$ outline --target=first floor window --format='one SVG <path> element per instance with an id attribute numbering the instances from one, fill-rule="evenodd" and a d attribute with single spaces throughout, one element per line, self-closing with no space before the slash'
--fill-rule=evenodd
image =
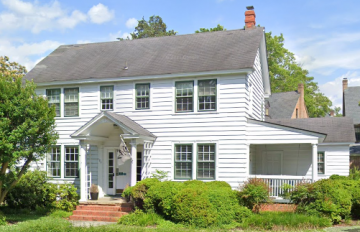
<path id="1" fill-rule="evenodd" d="M 114 87 L 112 86 L 102 86 L 100 87 L 101 99 L 101 109 L 104 110 L 113 110 L 113 97 Z"/>
<path id="2" fill-rule="evenodd" d="M 193 152 L 192 145 L 187 145 L 177 144 L 179 145 L 175 145 L 175 179 L 191 179 L 192 177 L 192 168 Z"/>
<path id="3" fill-rule="evenodd" d="M 135 88 L 136 90 L 136 109 L 149 109 L 150 107 L 150 84 L 136 84 Z"/>
<path id="4" fill-rule="evenodd" d="M 198 107 L 199 111 L 209 111 L 216 110 L 216 89 L 217 81 L 218 80 L 215 79 L 211 80 L 199 80 L 198 83 Z"/>
<path id="5" fill-rule="evenodd" d="M 318 174 L 324 174 L 325 172 L 325 159 L 324 152 L 318 152 Z"/>
<path id="6" fill-rule="evenodd" d="M 61 171 L 60 173 L 61 167 L 61 147 L 59 146 L 55 146 L 57 147 L 52 147 L 48 155 L 47 156 L 47 168 L 48 176 L 53 177 L 61 177 Z"/>
<path id="7" fill-rule="evenodd" d="M 198 156 L 197 165 L 197 178 L 202 179 L 215 179 L 215 144 L 198 144 L 198 148 L 197 152 Z"/>
<path id="8" fill-rule="evenodd" d="M 356 142 L 358 142 L 356 143 L 360 142 L 360 125 L 356 125 L 354 129 L 355 129 Z"/>
<path id="9" fill-rule="evenodd" d="M 79 171 L 78 166 L 79 154 L 79 150 L 78 146 L 66 146 L 65 149 L 65 164 L 64 162 L 65 170 L 65 177 L 76 177 L 80 176 L 78 174 Z"/>
<path id="10" fill-rule="evenodd" d="M 176 102 L 176 112 L 192 112 L 193 110 L 193 96 L 194 82 L 192 81 L 188 81 L 184 82 L 176 82 L 175 84 L 176 94 L 175 92 Z"/>
<path id="11" fill-rule="evenodd" d="M 48 89 L 46 90 L 46 94 L 48 101 L 49 107 L 55 106 L 56 113 L 56 117 L 60 117 L 61 116 L 60 111 L 61 93 L 61 89 Z"/>
<path id="12" fill-rule="evenodd" d="M 79 116 L 79 88 L 65 88 L 64 91 L 64 116 Z"/>

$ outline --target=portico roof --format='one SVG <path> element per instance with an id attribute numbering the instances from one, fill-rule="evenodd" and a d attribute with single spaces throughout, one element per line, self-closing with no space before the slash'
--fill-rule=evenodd
<path id="1" fill-rule="evenodd" d="M 156 136 L 128 117 L 124 115 L 118 114 L 117 113 L 104 111 L 99 114 L 93 118 L 85 124 L 72 134 L 71 135 L 72 138 L 79 139 L 84 137 L 89 136 L 88 132 L 90 128 L 94 125 L 98 123 L 112 123 L 120 127 L 127 135 L 134 136 L 139 136 L 151 139 L 155 139 L 157 137 Z"/>

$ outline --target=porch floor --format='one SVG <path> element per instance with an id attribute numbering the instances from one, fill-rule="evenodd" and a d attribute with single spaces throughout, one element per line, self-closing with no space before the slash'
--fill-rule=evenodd
<path id="1" fill-rule="evenodd" d="M 120 195 L 115 195 L 113 196 L 107 196 L 100 198 L 97 200 L 90 200 L 90 199 L 84 202 L 80 202 L 80 205 L 120 205 L 128 202 Z"/>

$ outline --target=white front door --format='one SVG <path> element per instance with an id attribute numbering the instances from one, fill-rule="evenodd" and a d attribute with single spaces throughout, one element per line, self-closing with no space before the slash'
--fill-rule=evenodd
<path id="1" fill-rule="evenodd" d="M 262 170 L 266 170 L 266 175 L 281 175 L 282 173 L 282 152 L 280 151 L 267 151 L 269 152 L 264 152 L 264 160 L 263 164 L 264 164 L 263 168 L 265 168 Z"/>
<path id="2" fill-rule="evenodd" d="M 107 184 L 106 182 L 107 189 L 106 193 L 109 195 L 115 195 L 116 191 L 116 168 L 117 164 L 116 159 L 115 149 L 106 149 L 105 158 L 107 158 L 103 160 L 107 161 L 105 160 L 109 161 L 107 163 L 106 173 L 107 171 L 106 180 Z"/>

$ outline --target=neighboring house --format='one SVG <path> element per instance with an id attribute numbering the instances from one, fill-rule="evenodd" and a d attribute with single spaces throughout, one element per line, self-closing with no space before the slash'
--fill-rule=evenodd
<path id="1" fill-rule="evenodd" d="M 353 124 L 355 131 L 356 141 L 350 148 L 350 159 L 351 167 L 355 167 L 360 168 L 360 143 L 359 145 L 360 139 L 360 86 L 348 86 L 348 82 L 347 78 L 344 78 L 342 82 L 343 84 L 343 107 L 342 105 L 343 112 L 343 116 L 350 117 L 353 119 Z"/>
<path id="2" fill-rule="evenodd" d="M 300 118 L 309 118 L 308 114 L 304 99 L 304 84 L 300 83 L 297 91 L 288 92 L 274 93 L 267 99 L 266 106 L 266 116 L 272 119 L 281 118 L 289 118 L 293 119 Z"/>
<path id="3" fill-rule="evenodd" d="M 56 128 L 60 137 L 47 157 L 46 166 L 48 173 L 58 182 L 73 182 L 80 187 L 81 201 L 87 201 L 90 183 L 99 184 L 100 196 L 112 195 L 121 190 L 128 184 L 135 185 L 137 181 L 149 177 L 156 169 L 167 171 L 169 180 L 180 181 L 195 179 L 207 181 L 215 180 L 226 181 L 235 189 L 250 177 L 264 178 L 271 186 L 273 196 L 279 196 L 281 185 L 285 183 L 293 185 L 304 180 L 314 181 L 334 174 L 347 175 L 349 171 L 349 144 L 353 142 L 353 136 L 346 136 L 333 128 L 334 124 L 325 125 L 326 130 L 278 122 L 265 122 L 265 99 L 271 95 L 266 50 L 264 28 L 255 27 L 255 12 L 246 11 L 246 29 L 142 39 L 127 41 L 69 45 L 61 46 L 41 61 L 26 75 L 26 79 L 33 79 L 37 85 L 37 93 L 48 97 L 50 105 L 55 105 L 57 113 Z M 125 139 L 133 159 L 120 166 L 116 159 L 121 135 Z M 353 130 L 352 124 L 343 119 L 341 126 L 349 131 Z"/>

